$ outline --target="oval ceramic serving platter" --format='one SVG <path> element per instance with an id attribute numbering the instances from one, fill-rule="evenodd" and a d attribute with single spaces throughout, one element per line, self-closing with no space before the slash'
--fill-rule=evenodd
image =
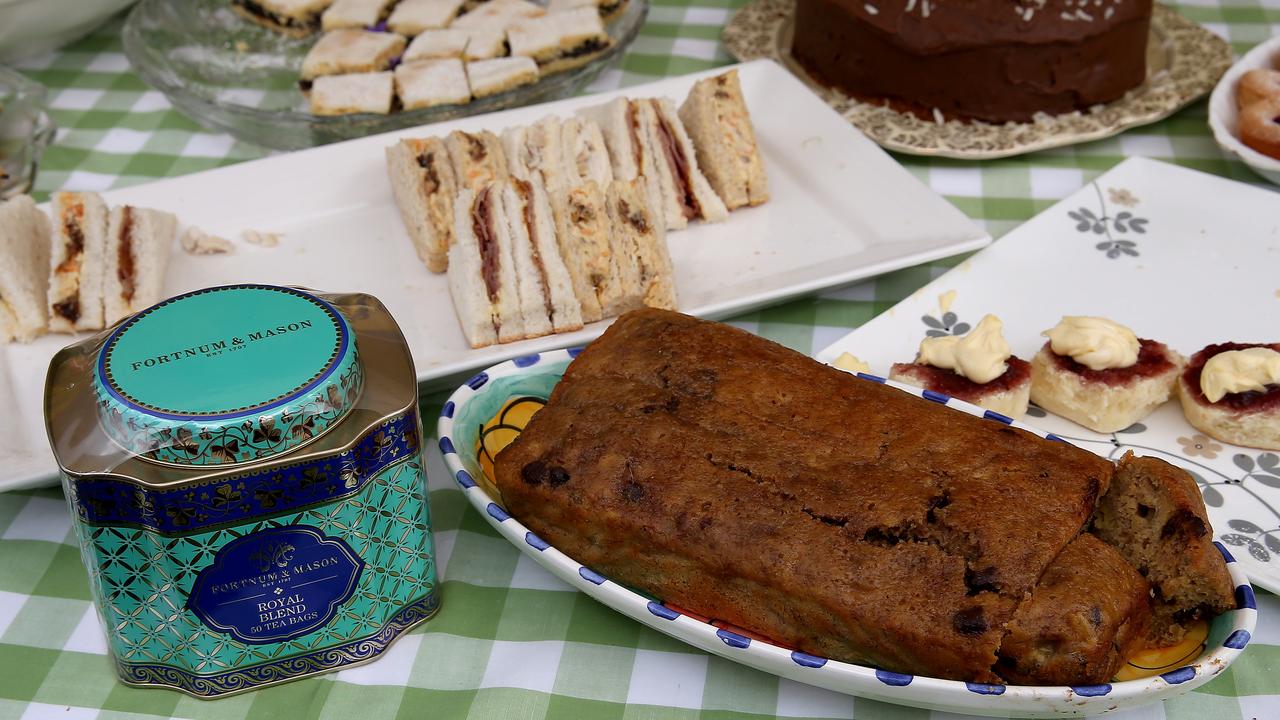
<path id="1" fill-rule="evenodd" d="M 438 423 L 439 444 L 446 465 L 472 505 L 505 538 L 560 579 L 624 615 L 703 650 L 778 676 L 844 693 L 895 703 L 937 710 L 993 716 L 1037 718 L 1091 715 L 1152 703 L 1186 693 L 1225 671 L 1251 640 L 1257 616 L 1253 590 L 1232 556 L 1219 544 L 1236 587 L 1237 609 L 1213 619 L 1199 653 L 1172 662 L 1156 676 L 1089 686 L 1010 686 L 979 684 L 898 673 L 817 657 L 779 646 L 743 630 L 691 614 L 624 586 L 581 564 L 544 541 L 507 512 L 489 480 L 481 441 L 504 434 L 497 442 L 500 447 L 516 435 L 533 409 L 547 398 L 580 348 L 524 356 L 504 362 L 476 375 L 458 388 L 444 405 Z M 966 413 L 1009 424 L 1054 441 L 1060 438 L 961 401 L 860 373 L 863 381 L 884 383 Z M 534 408 L 519 408 L 527 398 Z"/>

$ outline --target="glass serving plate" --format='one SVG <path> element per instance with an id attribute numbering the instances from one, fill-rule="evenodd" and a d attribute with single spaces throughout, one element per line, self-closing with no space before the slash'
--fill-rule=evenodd
<path id="1" fill-rule="evenodd" d="M 278 150 L 294 150 L 404 128 L 570 97 L 587 85 L 634 40 L 648 13 L 649 0 L 630 0 L 621 15 L 606 26 L 614 45 L 581 67 L 545 76 L 536 83 L 460 105 L 447 105 L 382 115 L 317 116 L 309 113 L 307 101 L 297 86 L 300 66 L 315 37 L 300 39 L 286 37 L 245 20 L 231 10 L 229 0 L 192 0 L 180 3 L 169 0 L 143 0 L 131 12 L 123 30 L 124 49 L 134 68 L 148 84 L 163 92 L 180 111 L 204 125 L 227 132 L 241 140 Z"/>

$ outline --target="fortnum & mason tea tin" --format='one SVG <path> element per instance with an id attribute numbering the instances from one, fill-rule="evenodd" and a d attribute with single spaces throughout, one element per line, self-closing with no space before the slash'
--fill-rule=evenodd
<path id="1" fill-rule="evenodd" d="M 130 685 L 171 687 L 204 698 L 269 685 L 374 659 L 400 634 L 434 614 L 439 606 L 412 360 L 399 328 L 379 300 L 360 294 L 329 295 L 267 285 L 233 285 L 184 294 L 147 309 L 110 330 L 61 351 L 51 363 L 46 387 L 45 418 L 96 602 L 119 676 Z"/>

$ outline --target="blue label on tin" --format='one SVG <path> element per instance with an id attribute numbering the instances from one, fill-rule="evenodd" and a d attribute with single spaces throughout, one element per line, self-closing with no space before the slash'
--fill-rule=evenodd
<path id="1" fill-rule="evenodd" d="M 210 565 L 200 572 L 189 595 L 187 607 L 208 626 L 249 644 L 283 642 L 306 634 L 329 623 L 342 603 L 351 598 L 365 564 L 345 542 L 305 525 L 266 529 L 237 539 L 221 547 Z"/>

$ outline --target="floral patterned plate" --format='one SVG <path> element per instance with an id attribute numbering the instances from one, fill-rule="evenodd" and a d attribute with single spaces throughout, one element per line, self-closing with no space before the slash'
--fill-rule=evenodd
<path id="1" fill-rule="evenodd" d="M 1111 318 L 1132 328 L 1139 336 L 1159 340 L 1187 356 L 1209 344 L 1229 340 L 1245 342 L 1280 342 L 1280 194 L 1148 159 L 1137 158 L 1126 161 L 818 354 L 818 359 L 829 362 L 846 350 L 869 363 L 873 372 L 887 372 L 891 363 L 911 361 L 922 337 L 964 333 L 986 313 L 998 315 L 1005 322 L 1005 336 L 1016 356 L 1029 359 L 1046 340 L 1039 333 L 1055 325 L 1062 315 L 1095 315 Z M 1255 584 L 1280 593 L 1280 453 L 1229 445 L 1203 436 L 1185 420 L 1175 399 L 1140 422 L 1118 433 L 1099 434 L 1033 407 L 1027 421 L 1113 459 L 1127 451 L 1164 458 L 1189 470 L 1199 482 L 1217 539 L 1232 550 Z"/>
<path id="2" fill-rule="evenodd" d="M 1232 63 L 1232 52 L 1227 43 L 1210 31 L 1158 3 L 1153 10 L 1147 62 L 1147 81 L 1120 99 L 1083 112 L 1038 117 L 1034 122 L 997 124 L 951 120 L 939 123 L 877 104 L 856 100 L 814 81 L 790 55 L 795 0 L 753 0 L 732 18 L 722 36 L 731 56 L 743 61 L 764 57 L 775 59 L 807 84 L 834 109 L 873 140 L 888 149 L 911 154 L 972 159 L 998 158 L 1110 137 L 1129 128 L 1158 121 L 1209 92 Z"/>
<path id="3" fill-rule="evenodd" d="M 1257 612 L 1253 591 L 1230 552 L 1221 548 L 1236 587 L 1237 608 L 1195 629 L 1185 644 L 1132 657 L 1113 682 L 1086 686 L 1028 686 L 980 684 L 905 674 L 813 656 L 714 618 L 708 618 L 630 588 L 578 562 L 535 534 L 507 511 L 490 477 L 493 455 L 515 438 L 550 394 L 579 349 L 549 351 L 515 358 L 476 374 L 454 392 L 442 408 L 437 427 L 440 449 L 447 469 L 475 510 L 509 542 L 563 581 L 622 614 L 698 648 L 764 672 L 835 691 L 899 704 L 945 711 L 1003 717 L 1042 718 L 1093 715 L 1149 704 L 1184 694 L 1222 674 L 1248 645 L 1256 628 Z M 1010 422 L 966 403 L 946 398 L 940 400 L 955 411 L 986 417 L 992 422 Z M 919 397 L 919 389 L 888 383 Z M 866 375 L 859 381 L 886 382 L 882 378 Z M 1043 437 L 1043 430 L 1013 423 Z"/>

